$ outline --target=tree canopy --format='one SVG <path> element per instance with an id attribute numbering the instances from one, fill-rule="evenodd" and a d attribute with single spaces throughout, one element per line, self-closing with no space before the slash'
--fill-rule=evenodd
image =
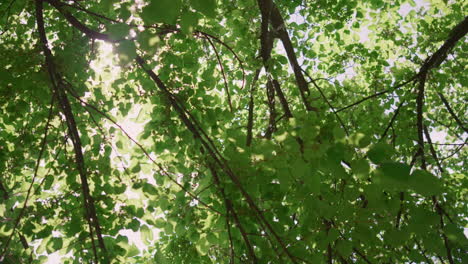
<path id="1" fill-rule="evenodd" d="M 69 1 L 63 0 L 1 0 L 0 7 L 0 263 L 46 263 L 51 255 L 62 256 L 60 263 L 451 263 L 468 263 L 464 228 L 467 224 L 466 121 L 468 33 L 467 2 L 459 0 L 363 0 L 137 0 Z M 135 233 L 143 246 L 133 244 Z"/>

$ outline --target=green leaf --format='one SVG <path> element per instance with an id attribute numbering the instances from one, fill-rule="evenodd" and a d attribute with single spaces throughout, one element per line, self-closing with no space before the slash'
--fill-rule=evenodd
<path id="1" fill-rule="evenodd" d="M 214 233 L 210 232 L 209 232 L 206 237 L 207 241 L 212 244 L 217 244 L 218 240 L 218 239 Z"/>
<path id="2" fill-rule="evenodd" d="M 143 190 L 146 194 L 153 195 L 157 195 L 158 192 L 156 188 L 152 185 L 148 183 L 144 183 L 143 186 Z"/>
<path id="3" fill-rule="evenodd" d="M 134 173 L 139 173 L 141 170 L 141 166 L 139 163 L 137 164 L 132 168 L 131 172 Z"/>
<path id="4" fill-rule="evenodd" d="M 186 34 L 190 34 L 194 30 L 198 23 L 198 18 L 196 14 L 192 12 L 186 12 L 182 14 L 180 23 L 182 32 L 183 32 Z"/>
<path id="5" fill-rule="evenodd" d="M 170 204 L 166 197 L 161 197 L 159 200 L 159 205 L 162 210 L 167 210 L 169 208 Z"/>
<path id="6" fill-rule="evenodd" d="M 369 177 L 370 167 L 370 166 L 367 160 L 363 159 L 358 159 L 360 160 L 354 161 L 351 164 L 352 170 L 358 179 L 364 180 L 368 178 Z"/>
<path id="7" fill-rule="evenodd" d="M 63 241 L 62 238 L 58 237 L 53 237 L 47 242 L 46 249 L 47 253 L 50 254 L 61 249 L 63 245 Z"/>
<path id="8" fill-rule="evenodd" d="M 131 245 L 126 248 L 125 248 L 127 253 L 126 254 L 127 257 L 130 258 L 137 256 L 139 253 L 140 255 L 140 250 L 133 244 L 131 244 Z"/>
<path id="9" fill-rule="evenodd" d="M 152 0 L 148 5 L 143 8 L 141 16 L 144 22 L 148 25 L 158 23 L 175 24 L 175 22 L 180 13 L 182 4 L 182 0 Z"/>
<path id="10" fill-rule="evenodd" d="M 48 175 L 45 177 L 44 184 L 44 190 L 49 190 L 51 187 L 54 181 L 54 177 L 52 175 Z"/>
<path id="11" fill-rule="evenodd" d="M 308 172 L 309 172 L 309 169 L 307 165 L 303 160 L 299 159 L 297 159 L 291 167 L 291 173 L 294 178 L 302 178 L 306 177 Z"/>
<path id="12" fill-rule="evenodd" d="M 118 9 L 119 14 L 119 18 L 120 18 L 124 21 L 126 21 L 129 17 L 130 19 L 131 13 L 129 9 L 131 7 L 127 4 L 123 4 L 119 10 Z"/>
<path id="13" fill-rule="evenodd" d="M 125 37 L 129 34 L 130 28 L 127 24 L 119 23 L 117 24 L 112 24 L 107 27 L 107 34 L 108 34 L 110 39 L 113 40 L 120 40 L 118 41 L 125 39 Z"/>
<path id="14" fill-rule="evenodd" d="M 206 16 L 210 18 L 214 18 L 216 15 L 216 0 L 194 0 L 190 1 L 193 8 Z"/>
<path id="15" fill-rule="evenodd" d="M 415 170 L 411 175 L 409 179 L 409 184 L 412 189 L 418 193 L 422 195 L 428 196 L 441 194 L 443 191 L 442 181 L 430 173 L 426 171 L 422 170 Z"/>
<path id="16" fill-rule="evenodd" d="M 164 226 L 164 231 L 166 234 L 170 234 L 173 233 L 173 226 L 170 222 L 166 222 Z"/>
<path id="17" fill-rule="evenodd" d="M 178 223 L 175 228 L 175 233 L 180 236 L 184 235 L 186 232 L 185 227 L 186 226 L 180 223 Z"/>
<path id="18" fill-rule="evenodd" d="M 380 166 L 380 167 L 383 173 L 383 176 L 396 181 L 404 183 L 408 182 L 409 177 L 410 173 L 410 169 L 411 169 L 409 165 L 402 163 L 385 163 Z"/>
<path id="19" fill-rule="evenodd" d="M 334 126 L 333 132 L 334 138 L 338 140 L 345 138 L 346 135 L 344 131 L 341 127 L 337 126 L 335 128 Z"/>
<path id="20" fill-rule="evenodd" d="M 42 264 L 48 262 L 48 260 L 49 260 L 47 256 L 39 256 L 37 263 L 40 264 Z"/>
<path id="21" fill-rule="evenodd" d="M 113 6 L 116 1 L 117 0 L 103 0 L 99 3 L 101 4 L 100 6 L 104 11 L 108 12 L 113 9 Z"/>
<path id="22" fill-rule="evenodd" d="M 423 263 L 427 259 L 447 262 L 447 243 L 454 261 L 462 264 L 467 243 L 465 238 L 467 183 L 463 131 L 452 116 L 464 117 L 467 79 L 464 58 L 468 42 L 451 34 L 464 23 L 464 1 L 436 1 L 431 5 L 404 10 L 416 1 L 345 1 L 267 1 L 274 4 L 267 26 L 273 38 L 271 53 L 265 62 L 259 52 L 262 22 L 259 1 L 183 0 L 145 0 L 59 1 L 73 6 L 44 4 L 44 31 L 29 1 L 3 0 L 0 7 L 0 55 L 0 244 L 12 236 L 3 262 L 13 263 L 53 261 L 51 254 L 55 252 L 62 257 L 60 263 L 96 263 L 90 236 L 94 237 L 99 263 L 228 263 L 231 240 L 237 263 L 250 262 L 249 249 L 236 223 L 242 223 L 259 263 L 286 263 L 288 254 L 310 263 L 366 262 L 359 254 L 365 255 L 371 263 Z M 450 50 L 449 58 L 441 57 L 428 79 L 423 108 L 424 124 L 433 136 L 433 144 L 425 143 L 426 168 L 421 168 L 422 157 L 418 154 L 414 76 L 432 56 L 446 50 Z M 105 260 L 93 226 L 90 234 L 83 197 L 91 197 L 108 253 Z M 282 238 L 289 253 L 271 246 L 269 227 Z M 111 41 L 106 43 L 80 31 L 84 27 L 109 36 Z M 121 232 L 134 234 L 146 247 L 136 249 Z M 280 85 L 267 92 L 266 82 L 273 79 Z M 295 56 L 301 69 L 292 69 L 288 62 Z M 203 33 L 210 34 L 216 46 L 216 53 Z M 285 53 L 282 43 L 287 34 L 290 42 Z M 443 172 L 436 166 L 435 155 L 443 164 Z M 313 112 L 306 109 L 304 99 L 314 106 Z M 140 65 L 136 60 L 137 54 L 145 62 Z M 328 245 L 332 250 L 332 259 L 328 257 Z M 24 236 L 30 248 L 24 249 Z M 346 126 L 346 134 L 337 118 Z M 82 176 L 86 174 L 87 188 Z M 271 138 L 264 137 L 271 130 Z"/>
<path id="23" fill-rule="evenodd" d="M 362 133 L 357 133 L 350 135 L 350 137 L 348 139 L 349 143 L 352 145 L 358 146 L 359 148 L 363 148 L 367 147 L 370 143 L 370 138 L 364 134 Z"/>
<path id="24" fill-rule="evenodd" d="M 427 232 L 433 228 L 433 226 L 438 224 L 439 222 L 439 217 L 435 212 L 422 208 L 415 208 L 411 210 L 411 217 L 412 217 L 410 222 L 409 229 L 413 232 L 420 234 L 427 234 Z"/>
<path id="25" fill-rule="evenodd" d="M 344 240 L 339 240 L 336 247 L 341 256 L 345 257 L 345 258 L 351 255 L 353 251 L 353 245 L 350 241 Z"/>
<path id="26" fill-rule="evenodd" d="M 280 64 L 287 65 L 289 63 L 288 59 L 284 56 L 278 56 L 277 59 Z"/>
<path id="27" fill-rule="evenodd" d="M 141 49 L 150 54 L 154 54 L 158 49 L 161 43 L 161 41 L 160 37 L 155 34 L 150 33 L 150 32 L 146 30 L 144 31 L 139 33 L 137 37 L 137 41 Z M 148 82 L 148 79 L 143 79 L 145 80 L 141 80 L 141 82 Z M 154 86 L 154 81 L 150 83 Z M 146 86 L 145 84 L 145 89 L 147 89 Z"/>
<path id="28" fill-rule="evenodd" d="M 157 249 L 157 250 L 154 256 L 154 260 L 157 261 L 154 263 L 161 264 L 169 264 L 170 262 L 164 255 L 161 251 L 162 250 Z"/>
<path id="29" fill-rule="evenodd" d="M 318 172 L 313 172 L 305 176 L 304 180 L 307 186 L 311 193 L 316 194 L 318 194 L 320 191 L 321 185 L 321 181 L 320 176 Z"/>
<path id="30" fill-rule="evenodd" d="M 385 242 L 386 242 L 390 245 L 397 246 L 401 244 L 401 241 L 405 241 L 410 238 L 410 233 L 402 230 L 392 229 L 389 230 L 385 232 L 384 238 Z"/>
<path id="31" fill-rule="evenodd" d="M 121 42 L 120 42 L 117 48 L 117 51 L 119 54 L 120 63 L 123 65 L 126 65 L 133 61 L 136 57 L 137 56 L 135 43 L 133 41 L 129 40 L 125 40 Z"/>
<path id="32" fill-rule="evenodd" d="M 147 244 L 153 240 L 153 234 L 149 227 L 146 225 L 142 225 L 140 228 L 141 238 L 144 243 Z"/>
<path id="33" fill-rule="evenodd" d="M 376 164 L 380 164 L 384 162 L 389 161 L 393 152 L 391 147 L 387 144 L 383 143 L 378 143 L 371 147 L 367 154 L 369 158 L 372 162 Z"/>
<path id="34" fill-rule="evenodd" d="M 466 246 L 468 243 L 467 239 L 464 234 L 464 230 L 456 225 L 452 223 L 447 223 L 446 226 L 444 226 L 443 230 L 449 240 L 453 243 L 455 243 Z"/>
<path id="35" fill-rule="evenodd" d="M 197 250 L 202 256 L 207 254 L 209 249 L 209 245 L 208 242 L 205 237 L 202 237 L 196 244 L 196 248 Z"/>
<path id="36" fill-rule="evenodd" d="M 70 236 L 72 236 L 76 234 L 82 230 L 81 220 L 78 216 L 74 215 L 75 216 L 72 216 L 71 220 L 69 223 L 69 231 L 66 233 Z"/>
<path id="37" fill-rule="evenodd" d="M 140 229 L 140 222 L 136 219 L 132 219 L 132 220 L 129 224 L 128 226 L 131 230 L 135 232 L 138 231 L 139 227 Z"/>

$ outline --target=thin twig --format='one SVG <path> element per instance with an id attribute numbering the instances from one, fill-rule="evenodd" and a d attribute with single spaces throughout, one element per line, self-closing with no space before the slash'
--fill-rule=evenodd
<path id="1" fill-rule="evenodd" d="M 357 249 L 358 248 L 353 247 L 353 251 L 363 259 L 366 263 L 371 264 L 373 263 L 371 262 L 370 262 L 364 254 Z"/>
<path id="2" fill-rule="evenodd" d="M 437 156 L 437 154 L 433 145 L 432 142 L 429 131 L 428 130 L 427 126 L 424 126 L 424 133 L 427 140 L 429 144 L 429 148 L 432 155 L 436 163 L 436 164 L 442 174 L 444 171 L 444 170 L 441 165 L 440 161 Z"/>
<path id="3" fill-rule="evenodd" d="M 400 192 L 400 208 L 397 214 L 396 221 L 395 225 L 396 229 L 399 229 L 401 217 L 403 210 L 404 196 L 404 192 Z"/>
<path id="4" fill-rule="evenodd" d="M 65 117 L 65 119 L 69 131 L 75 154 L 75 161 L 78 172 L 80 176 L 83 197 L 85 213 L 90 229 L 91 238 L 94 246 L 94 240 L 93 233 L 91 226 L 95 229 L 99 245 L 104 256 L 107 256 L 107 251 L 102 236 L 100 224 L 97 216 L 93 199 L 90 193 L 90 190 L 87 178 L 81 142 L 73 112 L 65 91 L 65 86 L 58 71 L 56 70 L 52 54 L 48 46 L 48 42 L 44 25 L 43 14 L 43 0 L 36 0 L 36 18 L 38 27 L 40 42 L 44 53 L 50 81 L 51 81 L 54 94 L 58 97 L 59 105 Z M 98 260 L 97 251 L 94 247 L 94 254 L 96 261 Z"/>
<path id="5" fill-rule="evenodd" d="M 446 250 L 447 256 L 448 259 L 450 264 L 454 264 L 454 261 L 452 255 L 451 250 L 448 239 L 443 230 L 444 226 L 443 215 L 441 208 L 439 205 L 435 196 L 432 196 L 432 199 L 436 209 L 436 211 L 439 215 L 440 219 L 440 224 L 441 232 Z"/>
<path id="6" fill-rule="evenodd" d="M 42 157 L 45 150 L 49 128 L 50 123 L 52 119 L 53 109 L 53 105 L 55 100 L 55 96 L 53 94 L 52 96 L 49 109 L 49 113 L 47 121 L 44 127 L 43 137 L 38 157 L 36 163 L 33 176 L 30 184 L 27 191 L 25 199 L 23 203 L 23 206 L 20 211 L 14 222 L 13 229 L 11 233 L 4 244 L 4 247 L 0 255 L 0 259 L 3 259 L 9 246 L 9 244 L 18 226 L 20 221 L 24 214 L 27 207 L 27 203 L 28 203 L 32 188 L 36 179 Z"/>
<path id="7" fill-rule="evenodd" d="M 310 80 L 311 84 L 312 82 L 313 84 L 319 92 L 324 100 L 332 111 L 335 116 L 344 130 L 347 136 L 349 136 L 349 132 L 343 121 L 334 107 L 330 102 L 320 87 L 312 77 L 304 70 L 302 70 Z"/>
<path id="8" fill-rule="evenodd" d="M 445 97 L 444 97 L 442 93 L 438 92 L 437 93 L 438 95 L 442 101 L 445 106 L 452 117 L 461 128 L 466 132 L 468 132 L 468 130 L 464 125 L 462 121 L 460 120 L 451 107 L 449 103 Z"/>
<path id="9" fill-rule="evenodd" d="M 228 104 L 231 112 L 233 112 L 233 108 L 231 100 L 227 79 L 225 74 L 224 67 L 218 52 L 215 46 L 209 37 L 207 39 L 214 51 L 221 71 L 224 83 L 226 93 L 227 97 Z"/>
<path id="10" fill-rule="evenodd" d="M 424 74 L 420 76 L 420 77 L 418 89 L 418 95 L 416 99 L 417 107 L 416 105 L 417 115 L 417 126 L 418 144 L 419 148 L 418 149 L 418 154 L 421 158 L 422 166 L 420 166 L 424 169 L 426 169 L 425 155 L 424 150 L 423 124 L 423 115 L 424 99 L 424 95 L 426 78 L 426 74 Z"/>
<path id="11" fill-rule="evenodd" d="M 391 88 L 374 94 L 363 98 L 347 106 L 341 108 L 336 111 L 338 113 L 342 111 L 355 106 L 361 104 L 361 103 L 378 96 L 385 94 L 389 92 L 392 92 L 400 88 L 413 81 L 417 76 L 417 74 L 410 78 L 410 79 Z"/>
<path id="12" fill-rule="evenodd" d="M 403 100 L 402 100 L 395 111 L 388 125 L 383 133 L 380 138 L 380 140 L 383 140 L 385 137 L 390 127 L 392 127 L 393 124 L 397 117 L 400 110 L 402 106 L 405 101 Z"/>
<path id="13" fill-rule="evenodd" d="M 279 83 L 275 78 L 274 80 L 273 78 L 272 83 L 279 98 L 282 106 L 285 113 L 285 117 L 288 118 L 292 118 L 293 116 L 292 112 L 291 111 L 287 100 L 286 99 Z"/>
<path id="14" fill-rule="evenodd" d="M 238 55 L 233 49 L 232 47 L 231 47 L 223 41 L 221 40 L 217 37 L 211 34 L 198 30 L 196 30 L 195 33 L 198 33 L 206 37 L 208 37 L 214 40 L 226 48 L 231 52 L 238 62 L 241 69 L 243 78 L 241 88 L 242 90 L 245 86 L 245 70 L 243 64 L 243 62 Z"/>
<path id="15" fill-rule="evenodd" d="M 440 158 L 440 161 L 444 161 L 444 160 L 448 159 L 457 154 L 463 149 L 464 149 L 465 146 L 468 142 L 468 138 L 467 138 L 464 143 L 465 144 L 460 144 L 452 153 L 444 157 Z"/>
<path id="16" fill-rule="evenodd" d="M 266 87 L 267 99 L 267 103 L 269 111 L 269 121 L 267 129 L 265 134 L 265 138 L 270 139 L 271 139 L 272 135 L 276 129 L 276 117 L 275 96 L 275 90 L 272 83 L 270 76 L 268 76 L 268 79 Z"/>
<path id="17" fill-rule="evenodd" d="M 222 197 L 225 202 L 226 209 L 229 216 L 229 212 L 231 212 L 233 216 L 235 222 L 244 240 L 246 246 L 248 250 L 250 259 L 252 263 L 256 263 L 257 262 L 257 258 L 254 251 L 252 244 L 242 224 L 241 224 L 237 214 L 233 206 L 231 201 L 226 195 L 223 187 L 221 186 L 219 178 L 215 169 L 213 165 L 209 163 L 207 165 L 211 172 L 213 176 L 214 181 L 219 190 Z"/>
<path id="18" fill-rule="evenodd" d="M 432 261 L 426 256 L 425 252 L 418 241 L 415 239 L 414 241 L 417 247 L 420 251 L 422 256 L 424 257 L 427 262 L 427 263 L 431 264 L 434 262 Z"/>
<path id="19" fill-rule="evenodd" d="M 122 21 L 115 19 L 110 18 L 82 7 L 76 4 L 73 5 L 61 2 L 58 3 L 65 6 L 71 7 L 88 14 L 108 21 L 114 23 L 118 23 L 127 25 L 130 27 L 136 28 L 141 26 L 145 28 L 159 29 L 164 31 L 158 32 L 161 34 L 165 34 L 169 32 L 182 32 L 175 27 L 167 25 L 162 26 L 154 25 L 139 25 L 131 23 L 126 23 Z M 243 65 L 243 61 L 241 60 L 239 56 L 233 49 L 233 48 L 217 37 L 211 34 L 196 29 L 193 33 L 195 35 L 201 35 L 207 39 L 211 38 L 220 44 L 228 49 L 239 63 L 243 76 L 241 89 L 243 89 L 245 82 L 245 70 Z M 54 1 L 56 0 L 49 0 Z"/>
<path id="20" fill-rule="evenodd" d="M 183 108 L 183 106 L 178 100 L 167 88 L 161 80 L 152 70 L 145 66 L 146 64 L 140 56 L 136 56 L 136 61 L 140 66 L 150 77 L 157 85 L 160 90 L 164 93 L 171 104 L 174 107 L 182 121 L 192 133 L 195 138 L 199 139 L 208 152 L 209 155 L 213 158 L 216 163 L 229 177 L 238 189 L 251 209 L 256 213 L 267 228 L 273 235 L 293 263 L 297 263 L 293 255 L 291 254 L 283 240 L 276 232 L 271 225 L 266 219 L 259 207 L 256 204 L 251 196 L 247 192 L 240 181 L 239 177 L 232 171 L 225 158 L 221 155 L 211 139 L 199 125 L 187 110 Z"/>
<path id="21" fill-rule="evenodd" d="M 83 100 L 76 95 L 72 94 L 73 98 L 74 97 L 87 107 L 89 107 L 108 120 L 124 133 L 126 137 L 136 145 L 152 163 L 156 165 L 161 172 L 190 196 L 201 204 L 210 209 L 217 214 L 222 215 L 222 213 L 207 204 L 201 200 L 195 195 L 193 194 L 182 185 L 179 183 L 162 168 L 162 166 L 155 161 L 141 144 L 128 134 L 123 127 L 113 120 L 110 116 L 103 112 L 93 105 Z"/>
<path id="22" fill-rule="evenodd" d="M 0 34 L 0 36 L 7 32 L 9 29 L 9 21 L 11 9 L 12 6 L 16 0 L 11 0 L 7 8 L 6 9 L 6 19 L 4 29 Z M 19 13 L 18 16 L 20 15 Z"/>
<path id="23" fill-rule="evenodd" d="M 257 69 L 254 75 L 249 94 L 250 98 L 249 99 L 248 118 L 247 125 L 247 131 L 246 146 L 250 146 L 252 141 L 253 134 L 254 108 L 254 96 L 255 86 L 257 81 L 259 77 L 260 69 Z"/>

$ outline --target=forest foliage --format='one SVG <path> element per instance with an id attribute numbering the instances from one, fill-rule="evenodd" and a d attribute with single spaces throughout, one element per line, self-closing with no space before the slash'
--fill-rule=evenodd
<path id="1" fill-rule="evenodd" d="M 0 5 L 0 263 L 46 263 L 51 255 L 62 256 L 61 263 L 451 263 L 468 263 L 464 230 L 467 224 L 466 123 L 468 32 L 467 2 L 459 0 L 363 0 L 105 0 L 101 1 L 59 0 L 1 0 Z M 137 247 L 125 230 L 131 230 L 145 246 Z"/>

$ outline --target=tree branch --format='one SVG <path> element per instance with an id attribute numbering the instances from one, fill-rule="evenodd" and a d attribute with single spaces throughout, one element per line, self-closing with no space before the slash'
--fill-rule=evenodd
<path id="1" fill-rule="evenodd" d="M 285 97 L 283 91 L 282 93 L 281 87 L 279 83 L 275 78 L 274 80 L 273 78 L 272 83 L 278 96 L 280 100 L 280 102 L 285 113 L 285 117 L 288 118 L 292 118 L 293 116 L 287 101 Z"/>
<path id="2" fill-rule="evenodd" d="M 76 95 L 72 94 L 73 98 L 74 97 L 87 107 L 89 107 L 108 120 L 124 133 L 127 138 L 135 144 L 152 163 L 156 165 L 161 172 L 184 191 L 186 193 L 194 199 L 198 201 L 198 202 L 219 215 L 223 214 L 217 210 L 204 202 L 182 185 L 175 179 L 166 172 L 162 166 L 156 162 L 141 144 L 128 134 L 126 130 L 114 120 L 110 116 L 103 112 L 93 105 L 83 100 Z"/>
<path id="3" fill-rule="evenodd" d="M 400 88 L 413 81 L 417 76 L 417 74 L 410 78 L 410 79 L 391 88 L 374 94 L 363 98 L 347 106 L 341 108 L 336 111 L 338 113 L 342 111 L 355 106 L 361 104 L 361 103 L 378 96 L 385 94 L 389 92 L 392 92 Z"/>
<path id="4" fill-rule="evenodd" d="M 449 103 L 445 97 L 444 97 L 442 93 L 438 92 L 437 93 L 439 97 L 442 101 L 445 106 L 452 117 L 461 128 L 466 132 L 468 132 L 468 130 L 464 125 L 462 121 L 460 120 L 451 107 Z"/>
<path id="5" fill-rule="evenodd" d="M 14 222 L 13 229 L 11 233 L 4 244 L 4 247 L 0 255 L 0 261 L 4 258 L 7 251 L 9 247 L 9 244 L 19 224 L 21 219 L 24 215 L 30 197 L 31 191 L 38 173 L 39 168 L 42 157 L 45 150 L 49 129 L 50 123 L 52 119 L 53 115 L 53 107 L 55 99 L 54 94 L 52 96 L 50 104 L 48 117 L 44 129 L 43 138 L 41 144 L 38 157 L 35 164 L 34 173 L 30 184 L 27 191 L 25 199 L 19 213 Z M 4 196 L 5 200 L 9 198 L 9 195 L 3 187 L 4 192 Z M 26 241 L 23 235 L 21 233 L 20 236 L 21 242 Z"/>
<path id="6" fill-rule="evenodd" d="M 252 141 L 253 133 L 253 122 L 254 116 L 253 118 L 254 112 L 254 96 L 255 86 L 257 81 L 259 77 L 260 69 L 257 69 L 254 76 L 250 90 L 249 95 L 249 103 L 248 112 L 247 131 L 246 146 L 250 146 Z"/>
<path id="7" fill-rule="evenodd" d="M 257 0 L 258 5 L 261 13 L 261 26 L 260 39 L 261 45 L 260 54 L 262 58 L 265 65 L 271 56 L 271 52 L 273 47 L 273 37 L 269 31 L 269 19 L 270 19 L 272 3 L 271 0 Z"/>
<path id="8" fill-rule="evenodd" d="M 448 52 L 455 46 L 458 41 L 467 34 L 468 30 L 468 17 L 465 17 L 465 19 L 454 27 L 450 32 L 449 37 L 439 49 L 431 56 L 430 56 L 422 66 L 418 74 L 419 81 L 418 92 L 418 96 L 416 100 L 417 106 L 417 124 L 418 134 L 419 154 L 422 159 L 422 168 L 425 169 L 426 167 L 424 154 L 423 119 L 424 93 L 424 88 L 427 77 L 428 72 L 432 69 L 439 66 L 443 62 L 447 56 Z M 464 129 L 463 125 L 460 126 Z M 448 104 L 447 102 L 446 108 Z"/>
<path id="9" fill-rule="evenodd" d="M 335 116 L 344 130 L 347 136 L 349 136 L 349 134 L 348 130 L 340 116 L 339 117 L 338 113 L 325 95 L 321 88 L 320 87 L 312 77 L 304 70 L 303 70 L 305 74 L 309 77 L 311 83 L 313 83 L 313 84 L 319 92 L 324 100 L 332 111 Z"/>
<path id="10" fill-rule="evenodd" d="M 441 233 L 443 238 L 445 247 L 446 249 L 447 257 L 449 261 L 450 264 L 454 264 L 454 261 L 452 255 L 451 250 L 448 239 L 443 230 L 444 227 L 443 214 L 442 210 L 440 206 L 437 201 L 436 197 L 432 195 L 432 199 L 436 209 L 436 212 L 439 214 L 440 220 Z"/>
<path id="11" fill-rule="evenodd" d="M 273 235 L 277 241 L 281 246 L 293 263 L 297 263 L 293 255 L 288 250 L 287 246 L 281 238 L 275 231 L 270 223 L 266 219 L 259 207 L 257 206 L 252 197 L 248 194 L 237 176 L 230 167 L 227 162 L 219 152 L 212 141 L 201 128 L 192 117 L 187 116 L 189 114 L 178 101 L 176 97 L 170 92 L 158 76 L 150 69 L 146 65 L 143 59 L 137 55 L 136 60 L 140 67 L 145 70 L 145 71 L 156 84 L 159 89 L 166 95 L 170 103 L 174 107 L 182 121 L 192 133 L 194 137 L 199 139 L 205 148 L 216 163 L 229 177 L 245 199 L 250 208 L 253 210 L 264 223 L 267 228 Z"/>
<path id="12" fill-rule="evenodd" d="M 353 247 L 353 251 L 363 259 L 366 263 L 371 264 L 373 263 L 371 262 L 370 262 L 364 254 L 357 249 L 358 248 Z"/>
<path id="13" fill-rule="evenodd" d="M 68 22 L 80 31 L 87 35 L 90 38 L 95 39 L 99 39 L 108 42 L 119 42 L 116 40 L 111 40 L 108 35 L 100 33 L 96 31 L 92 30 L 83 24 L 67 11 L 62 8 L 63 4 L 60 2 L 56 0 L 45 0 L 58 10 L 65 18 Z"/>
<path id="14" fill-rule="evenodd" d="M 276 118 L 275 97 L 275 90 L 273 86 L 272 81 L 270 76 L 268 76 L 268 79 L 266 87 L 267 97 L 267 102 L 269 110 L 269 121 L 267 129 L 265 134 L 265 138 L 270 139 L 273 133 L 276 129 Z"/>
<path id="15" fill-rule="evenodd" d="M 444 43 L 433 55 L 429 57 L 420 69 L 418 75 L 425 75 L 430 70 L 439 66 L 446 58 L 451 49 L 456 45 L 456 43 L 468 33 L 468 15 L 464 20 L 460 22 L 453 28 L 449 34 L 449 37 Z"/>
<path id="16" fill-rule="evenodd" d="M 225 73 L 224 68 L 224 67 L 221 60 L 217 50 L 210 38 L 206 38 L 210 44 L 214 51 L 221 71 L 224 83 L 226 93 L 227 97 L 228 104 L 231 112 L 233 112 L 233 109 L 228 84 Z"/>
<path id="17" fill-rule="evenodd" d="M 437 156 L 437 154 L 433 145 L 432 142 L 429 131 L 428 130 L 427 126 L 424 126 L 424 133 L 427 140 L 429 144 L 429 148 L 432 155 L 436 163 L 436 164 L 442 174 L 444 171 L 444 170 L 441 165 L 440 161 Z"/>
<path id="18" fill-rule="evenodd" d="M 418 155 L 420 155 L 423 169 L 426 169 L 425 158 L 424 147 L 423 126 L 423 118 L 424 96 L 424 90 L 426 78 L 426 74 L 424 74 L 420 76 L 420 77 L 418 89 L 418 95 L 416 99 L 417 107 L 416 106 L 417 114 L 417 124 L 418 144 L 419 146 L 418 151 Z"/>
<path id="19" fill-rule="evenodd" d="M 50 80 L 52 84 L 54 93 L 57 96 L 60 107 L 65 117 L 71 140 L 73 144 L 75 155 L 76 164 L 80 177 L 83 195 L 85 211 L 87 216 L 88 224 L 94 227 L 97 236 L 98 242 L 104 257 L 107 256 L 107 251 L 102 236 L 101 228 L 98 220 L 93 199 L 90 193 L 82 150 L 82 146 L 75 119 L 65 90 L 65 86 L 58 71 L 56 70 L 52 54 L 49 48 L 43 21 L 43 5 L 42 0 L 36 0 L 36 16 L 37 22 L 41 45 L 44 52 Z"/>
<path id="20" fill-rule="evenodd" d="M 288 33 L 286 27 L 284 20 L 279 10 L 274 2 L 270 0 L 261 0 L 264 2 L 271 2 L 271 12 L 270 21 L 274 31 L 282 42 L 288 58 L 290 64 L 293 70 L 300 93 L 303 102 L 305 106 L 307 111 L 318 111 L 310 105 L 310 91 L 307 83 L 305 79 L 295 53 L 294 48 Z"/>
<path id="21" fill-rule="evenodd" d="M 197 33 L 198 33 L 206 37 L 206 38 L 210 38 L 214 40 L 226 48 L 231 52 L 238 62 L 242 72 L 242 84 L 241 89 L 243 89 L 245 85 L 245 70 L 243 64 L 243 62 L 238 55 L 233 49 L 233 48 L 229 46 L 229 45 L 222 41 L 217 37 L 208 33 L 201 31 L 198 30 L 194 32 Z"/>
<path id="22" fill-rule="evenodd" d="M 395 225 L 396 229 L 399 229 L 401 217 L 403 210 L 404 194 L 404 192 L 400 192 L 400 208 L 397 214 L 396 221 Z"/>
<path id="23" fill-rule="evenodd" d="M 416 240 L 414 240 L 417 247 L 420 251 L 422 256 L 424 257 L 427 262 L 427 263 L 431 264 L 434 262 L 432 261 L 426 256 L 425 252 L 418 241 Z"/>
<path id="24" fill-rule="evenodd" d="M 385 130 L 381 136 L 380 140 L 383 140 L 385 137 L 389 129 L 393 124 L 397 117 L 400 110 L 404 102 L 404 100 L 402 100 L 395 111 L 388 125 Z"/>
<path id="25" fill-rule="evenodd" d="M 257 258 L 255 254 L 254 250 L 246 232 L 239 220 L 238 216 L 233 206 L 231 201 L 226 195 L 223 187 L 221 186 L 219 178 L 215 169 L 212 165 L 208 163 L 208 167 L 210 170 L 213 176 L 214 181 L 219 190 L 222 197 L 225 203 L 226 208 L 228 216 L 230 211 L 231 212 L 233 216 L 235 222 L 243 238 L 249 253 L 249 257 L 250 257 L 252 263 L 257 263 Z M 231 242 L 231 250 L 233 253 L 232 243 L 232 239 Z M 227 215 L 227 219 L 229 219 L 228 217 Z M 229 234 L 230 236 L 230 232 L 229 230 Z M 232 261 L 233 257 L 231 257 Z M 229 225 L 228 228 L 230 228 Z"/>

